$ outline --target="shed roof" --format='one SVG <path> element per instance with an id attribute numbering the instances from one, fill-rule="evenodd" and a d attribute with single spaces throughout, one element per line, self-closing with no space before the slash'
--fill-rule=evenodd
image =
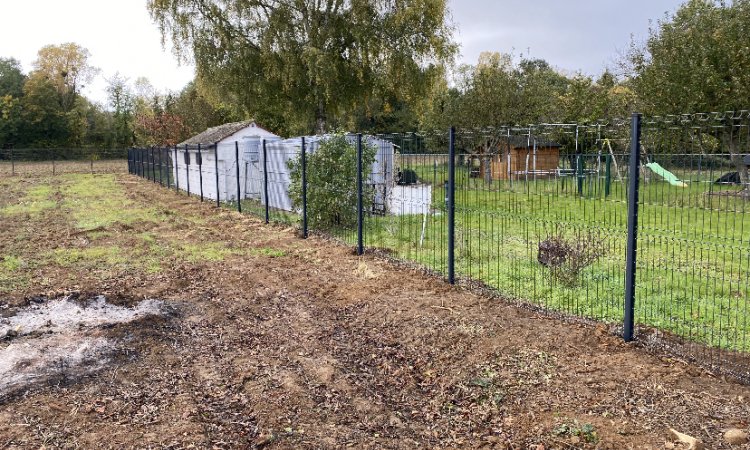
<path id="1" fill-rule="evenodd" d="M 273 145 L 289 145 L 297 147 L 301 147 L 301 143 L 302 137 L 305 138 L 306 145 L 310 146 L 314 146 L 334 136 L 333 134 L 325 134 L 321 135 L 312 135 L 304 136 L 294 137 L 276 141 L 273 142 Z M 381 148 L 391 146 L 395 148 L 399 147 L 391 142 L 372 135 L 363 135 L 363 140 L 371 145 L 377 146 Z M 356 134 L 350 133 L 345 135 L 352 145 L 356 138 Z"/>
<path id="2" fill-rule="evenodd" d="M 244 129 L 249 127 L 255 123 L 252 119 L 248 121 L 245 121 L 225 124 L 213 127 L 208 129 L 203 132 L 196 135 L 178 145 L 189 145 L 206 144 L 210 145 L 220 141 Z M 256 123 L 256 127 L 261 128 Z"/>

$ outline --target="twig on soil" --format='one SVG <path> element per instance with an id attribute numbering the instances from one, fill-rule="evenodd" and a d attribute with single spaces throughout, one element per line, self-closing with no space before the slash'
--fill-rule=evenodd
<path id="1" fill-rule="evenodd" d="M 569 343 L 566 343 L 567 346 L 574 350 L 582 354 L 588 353 L 586 351 L 581 348 L 576 346 Z"/>
<path id="2" fill-rule="evenodd" d="M 68 233 L 70 237 L 88 233 L 95 232 L 105 231 L 107 228 L 104 226 L 98 226 L 98 227 L 71 232 Z"/>
<path id="3" fill-rule="evenodd" d="M 453 313 L 457 313 L 456 312 L 454 309 L 447 307 L 436 305 L 431 305 L 431 308 L 445 310 L 449 311 Z"/>

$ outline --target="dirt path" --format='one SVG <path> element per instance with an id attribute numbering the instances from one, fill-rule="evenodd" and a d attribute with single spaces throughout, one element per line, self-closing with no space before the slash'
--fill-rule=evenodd
<path id="1" fill-rule="evenodd" d="M 678 361 L 651 356 L 608 334 L 604 327 L 569 324 L 448 286 L 443 282 L 369 256 L 361 258 L 319 237 L 303 242 L 290 232 L 168 192 L 155 192 L 151 184 L 124 176 L 117 178 L 135 207 L 151 206 L 170 212 L 165 219 L 114 226 L 104 242 L 124 248 L 138 245 L 132 236 L 147 231 L 159 241 L 221 242 L 228 248 L 251 248 L 249 252 L 213 260 L 195 260 L 167 255 L 160 271 L 148 272 L 127 264 L 91 274 L 73 266 L 48 272 L 59 293 L 69 290 L 104 294 L 124 306 L 145 298 L 163 299 L 178 312 L 172 317 L 147 319 L 102 330 L 121 342 L 109 365 L 95 375 L 36 386 L 0 402 L 0 448 L 124 448 L 128 447 L 211 448 L 359 448 L 634 449 L 676 448 L 665 435 L 669 426 L 701 439 L 711 448 L 743 448 L 724 443 L 722 433 L 729 428 L 747 429 L 750 418 L 750 389 L 700 371 Z M 44 235 L 44 246 L 64 247 L 79 237 L 63 233 L 65 210 L 29 220 Z M 8 296 L 7 309 L 24 304 L 22 297 L 34 293 L 34 272 L 28 286 Z M 183 215 L 201 223 L 197 232 L 173 217 Z M 0 226 L 10 221 L 0 215 Z"/>

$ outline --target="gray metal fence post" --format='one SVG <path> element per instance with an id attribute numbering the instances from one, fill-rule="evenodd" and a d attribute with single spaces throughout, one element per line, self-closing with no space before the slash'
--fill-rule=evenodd
<path id="1" fill-rule="evenodd" d="M 200 194 L 200 201 L 203 202 L 204 200 L 203 179 L 202 174 L 202 161 L 201 144 L 198 144 L 197 157 L 197 162 L 199 174 Z"/>
<path id="2" fill-rule="evenodd" d="M 455 128 L 451 127 L 449 135 L 449 173 L 447 198 L 448 200 L 447 210 L 448 222 L 448 280 L 450 284 L 455 284 L 455 195 Z"/>
<path id="3" fill-rule="evenodd" d="M 263 160 L 264 182 L 265 218 L 265 223 L 269 224 L 270 214 L 269 207 L 268 184 L 267 152 L 266 141 L 264 138 L 262 143 L 263 151 Z"/>
<path id="4" fill-rule="evenodd" d="M 179 182 L 178 161 L 178 147 L 179 146 L 175 145 L 174 150 L 174 161 L 173 159 L 174 164 L 175 186 L 177 192 L 179 192 Z"/>
<path id="5" fill-rule="evenodd" d="M 611 153 L 606 155 L 605 172 L 605 197 L 609 197 L 611 193 L 611 173 L 612 157 Z"/>
<path id="6" fill-rule="evenodd" d="M 163 166 L 162 161 L 163 163 L 162 154 L 162 149 L 161 147 L 157 150 L 158 154 L 159 175 L 159 183 L 162 187 L 164 185 L 163 180 Z"/>
<path id="7" fill-rule="evenodd" d="M 166 171 L 167 187 L 169 189 L 171 189 L 171 165 L 168 164 L 169 168 L 169 169 L 170 170 Z M 171 152 L 169 147 L 162 149 L 162 155 L 167 162 L 168 163 L 169 161 L 169 155 Z"/>
<path id="8" fill-rule="evenodd" d="M 235 141 L 235 151 L 236 173 L 237 182 L 236 184 L 237 190 L 236 188 L 237 202 L 237 209 L 239 213 L 242 213 L 241 198 L 240 180 L 239 147 L 238 141 Z"/>
<path id="9" fill-rule="evenodd" d="M 218 152 L 218 141 L 214 145 L 215 172 L 216 199 L 217 208 L 220 207 L 220 190 L 219 175 Z"/>
<path id="10" fill-rule="evenodd" d="M 302 205 L 302 235 L 303 239 L 308 239 L 308 222 L 307 199 L 307 169 L 306 146 L 306 142 L 305 137 L 301 137 L 301 161 Z"/>
<path id="11" fill-rule="evenodd" d="M 237 188 L 237 212 L 242 214 L 242 200 L 240 197 L 240 145 L 239 141 L 234 141 L 234 160 L 236 164 Z"/>
<path id="12" fill-rule="evenodd" d="M 187 143 L 185 146 L 185 152 L 184 156 L 186 168 L 186 179 L 187 195 L 190 196 L 190 182 L 189 167 L 190 163 L 189 150 L 189 146 Z"/>
<path id="13" fill-rule="evenodd" d="M 157 182 L 156 175 L 156 150 L 155 146 L 152 146 L 151 150 L 151 154 L 152 174 L 153 180 L 151 180 L 155 183 Z"/>
<path id="14" fill-rule="evenodd" d="M 361 256 L 364 252 L 363 234 L 364 220 L 363 189 L 363 177 L 362 134 L 357 134 L 356 146 L 357 156 L 357 172 L 356 176 L 357 200 L 357 254 Z"/>
<path id="15" fill-rule="evenodd" d="M 12 145 L 10 149 L 10 154 L 12 170 L 12 176 L 15 176 L 15 170 L 14 151 Z"/>
<path id="16" fill-rule="evenodd" d="M 584 171 L 582 155 L 577 153 L 576 158 L 576 168 L 577 190 L 579 196 L 583 196 L 584 178 Z"/>
<path id="17" fill-rule="evenodd" d="M 634 336 L 634 316 L 636 279 L 638 216 L 639 186 L 640 178 L 640 149 L 641 127 L 641 115 L 636 113 L 632 115 L 631 134 L 631 145 L 628 202 L 628 228 L 626 262 L 625 295 L 625 303 L 623 331 L 623 337 L 626 342 L 632 341 Z"/>

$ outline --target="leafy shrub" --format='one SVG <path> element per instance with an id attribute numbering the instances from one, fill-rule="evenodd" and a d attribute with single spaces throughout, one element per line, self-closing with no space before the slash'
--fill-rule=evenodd
<path id="1" fill-rule="evenodd" d="M 325 138 L 314 151 L 307 153 L 307 187 L 308 223 L 311 228 L 323 230 L 349 228 L 357 225 L 357 193 L 356 189 L 357 159 L 356 145 L 343 134 L 336 134 Z M 363 206 L 366 210 L 373 203 L 374 189 L 366 180 L 375 160 L 376 148 L 364 142 L 362 151 L 363 183 Z M 288 162 L 292 182 L 289 189 L 290 196 L 295 209 L 302 209 L 301 156 Z"/>
<path id="2" fill-rule="evenodd" d="M 593 264 L 604 255 L 603 239 L 596 233 L 590 231 L 586 233 L 578 235 L 571 239 L 565 238 L 560 231 L 540 242 L 538 246 L 538 262 L 549 269 L 551 277 L 568 287 L 574 287 L 578 284 L 581 272 L 587 267 Z"/>

